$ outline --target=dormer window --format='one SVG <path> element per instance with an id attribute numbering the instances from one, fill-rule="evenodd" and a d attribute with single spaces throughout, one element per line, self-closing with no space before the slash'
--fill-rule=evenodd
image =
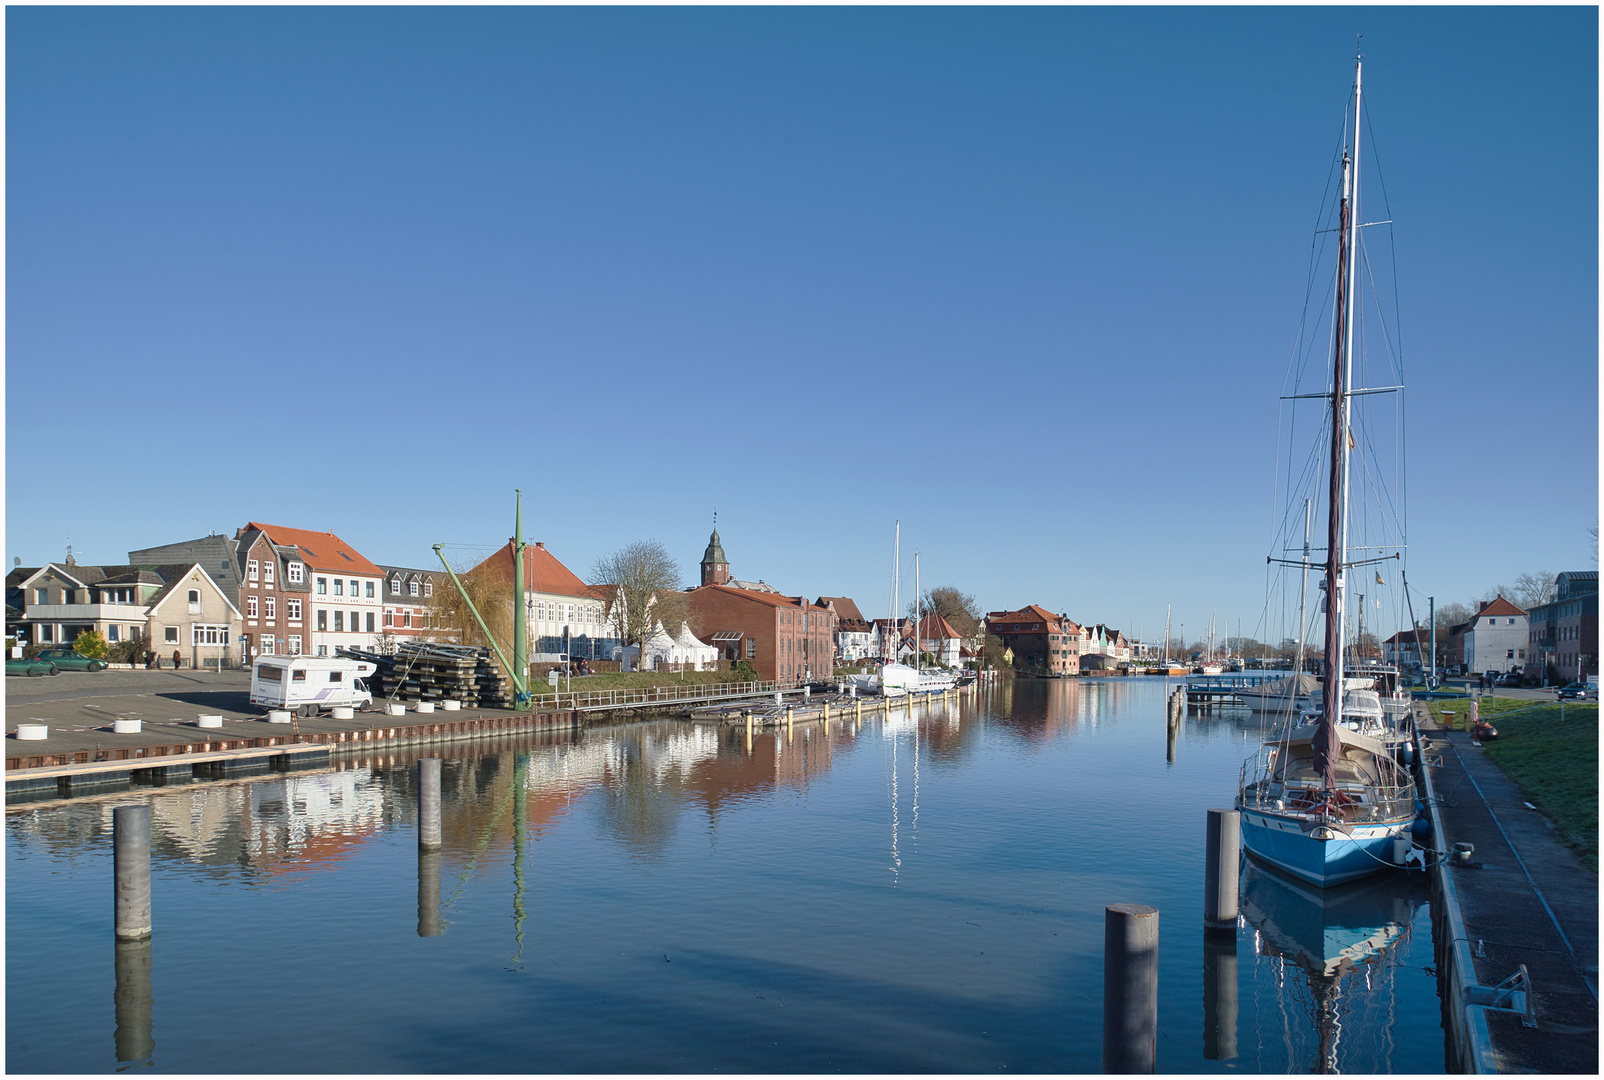
<path id="1" fill-rule="evenodd" d="M 392 595 L 401 595 L 401 582 L 399 577 L 391 578 L 390 587 L 390 591 Z"/>
<path id="2" fill-rule="evenodd" d="M 420 583 L 414 580 L 409 583 L 409 594 L 414 597 L 420 595 Z"/>
<path id="3" fill-rule="evenodd" d="M 287 580 L 291 583 L 300 583 L 304 581 L 304 566 L 302 563 L 293 561 L 288 564 L 287 571 Z"/>
<path id="4" fill-rule="evenodd" d="M 424 596 L 427 598 L 432 597 L 432 582 L 424 582 Z"/>

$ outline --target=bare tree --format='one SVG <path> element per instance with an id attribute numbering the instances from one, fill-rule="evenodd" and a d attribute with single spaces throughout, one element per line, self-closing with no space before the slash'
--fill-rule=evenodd
<path id="1" fill-rule="evenodd" d="M 623 645 L 643 645 L 659 623 L 670 636 L 677 632 L 685 617 L 686 605 L 684 594 L 680 592 L 681 570 L 662 543 L 655 539 L 633 542 L 596 560 L 591 571 L 594 583 L 607 586 L 606 616 L 618 632 Z"/>
<path id="2" fill-rule="evenodd" d="M 945 619 L 960 636 L 966 639 L 974 637 L 978 633 L 982 614 L 974 597 L 951 585 L 944 585 L 925 590 L 922 602 L 923 613 L 940 616 Z M 910 606 L 909 617 L 917 617 L 914 608 Z"/>
<path id="3" fill-rule="evenodd" d="M 1447 634 L 1452 626 L 1469 622 L 1480 605 L 1472 606 L 1457 602 L 1438 605 L 1435 614 L 1438 636 Z"/>
<path id="4" fill-rule="evenodd" d="M 1523 608 L 1529 609 L 1549 602 L 1555 597 L 1556 575 L 1551 571 L 1541 570 L 1534 573 L 1523 573 L 1516 578 L 1514 583 L 1516 599 Z"/>

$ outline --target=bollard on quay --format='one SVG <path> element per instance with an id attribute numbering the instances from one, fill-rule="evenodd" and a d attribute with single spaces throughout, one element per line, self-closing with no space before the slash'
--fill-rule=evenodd
<path id="1" fill-rule="evenodd" d="M 440 848 L 442 841 L 441 816 L 441 760 L 437 758 L 420 758 L 418 762 L 419 846 L 426 849 Z"/>
<path id="2" fill-rule="evenodd" d="M 1154 1073 L 1156 1053 L 1159 909 L 1139 904 L 1113 904 L 1105 908 L 1104 1001 L 1103 1020 L 1103 1072 L 1108 1073 Z"/>
<path id="3" fill-rule="evenodd" d="M 1206 931 L 1235 934 L 1238 912 L 1238 896 L 1240 856 L 1240 812 L 1230 809 L 1209 809 L 1207 813 L 1205 898 L 1204 922 Z"/>
<path id="4" fill-rule="evenodd" d="M 152 934 L 150 871 L 150 831 L 151 813 L 149 804 L 113 808 L 113 820 L 115 937 L 120 940 L 138 941 L 150 938 Z"/>

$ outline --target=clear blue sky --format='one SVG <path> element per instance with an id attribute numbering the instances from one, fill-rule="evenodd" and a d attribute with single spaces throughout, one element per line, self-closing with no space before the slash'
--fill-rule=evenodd
<path id="1" fill-rule="evenodd" d="M 257 520 L 338 532 L 375 561 L 430 566 L 435 541 L 492 548 L 511 534 L 513 488 L 526 490 L 525 528 L 583 576 L 596 556 L 637 538 L 660 538 L 693 577 L 715 507 L 734 572 L 793 592 L 854 595 L 870 616 L 884 613 L 894 520 L 929 583 L 958 583 L 989 608 L 1041 605 L 1158 637 L 1167 601 L 1192 638 L 1214 609 L 1249 628 L 1261 610 L 1273 497 L 1277 397 L 1300 314 L 1311 233 L 1351 81 L 1354 34 L 1365 34 L 1366 98 L 1396 229 L 1409 410 L 1411 583 L 1444 599 L 1464 598 L 1527 570 L 1590 568 L 1598 498 L 1598 32 L 1596 8 L 871 9 L 15 8 L 7 9 L 7 558 L 97 561 Z"/>

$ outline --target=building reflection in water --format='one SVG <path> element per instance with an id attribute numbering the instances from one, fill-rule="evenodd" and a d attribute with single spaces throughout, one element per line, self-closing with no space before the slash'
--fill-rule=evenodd
<path id="1" fill-rule="evenodd" d="M 1003 679 L 991 684 L 981 692 L 980 700 L 988 726 L 993 726 L 1028 744 L 1044 744 L 1081 727 L 1095 727 L 1123 713 L 1128 716 L 1127 699 L 1141 692 L 1140 676 L 1131 678 Z"/>

